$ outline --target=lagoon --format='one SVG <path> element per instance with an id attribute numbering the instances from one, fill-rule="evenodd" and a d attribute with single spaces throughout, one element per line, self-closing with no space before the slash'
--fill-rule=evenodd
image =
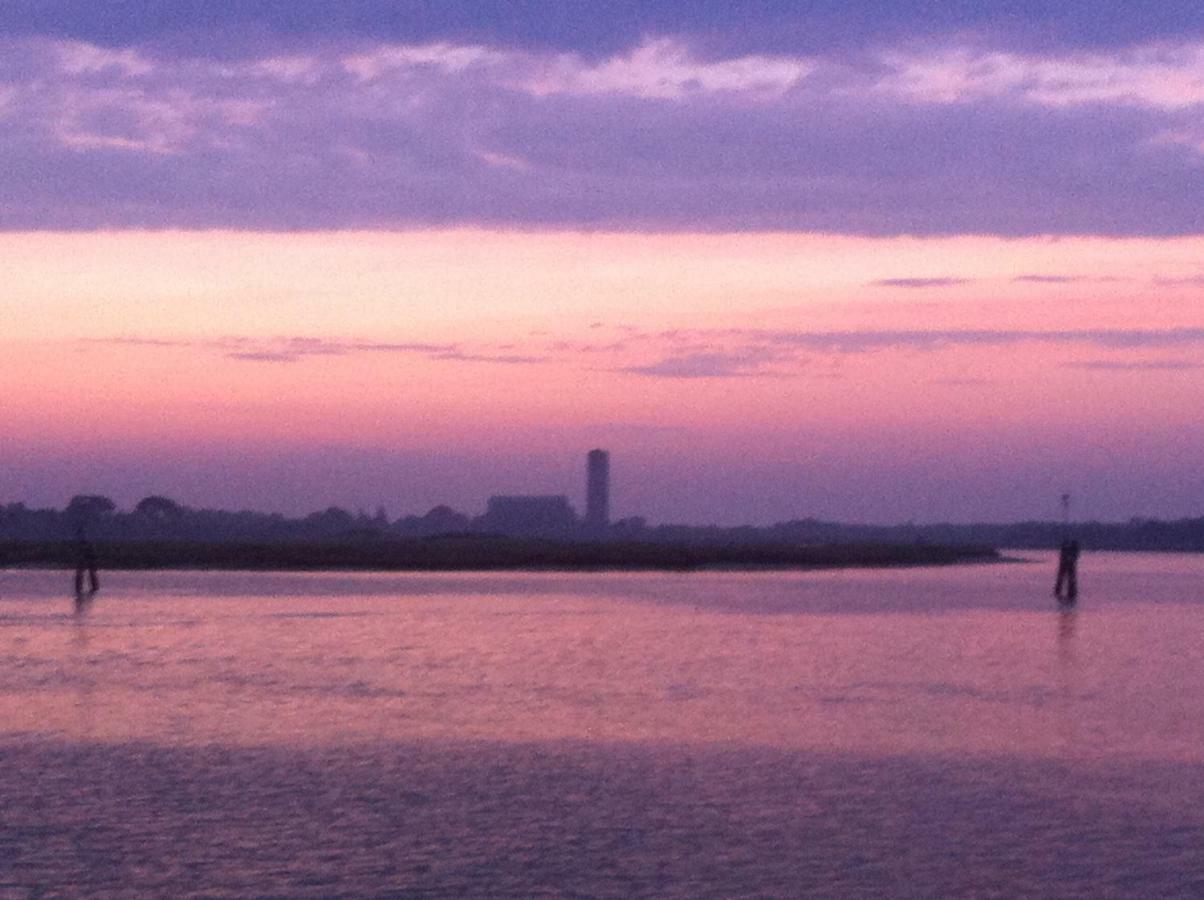
<path id="1" fill-rule="evenodd" d="M 1078 608 L 1060 611 L 1051 596 L 1054 562 L 1049 554 L 1023 552 L 1020 562 L 895 570 L 573 574 L 112 572 L 87 614 L 75 616 L 63 571 L 0 570 L 0 895 L 140 893 L 572 896 L 891 895 L 1200 896 L 1204 882 L 1204 557 L 1166 554 L 1086 554 Z"/>

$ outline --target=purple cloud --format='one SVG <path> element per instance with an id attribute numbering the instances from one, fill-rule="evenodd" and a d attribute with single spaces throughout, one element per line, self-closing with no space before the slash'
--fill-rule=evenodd
<path id="1" fill-rule="evenodd" d="M 882 279 L 872 282 L 872 286 L 917 289 L 948 287 L 969 283 L 969 279 L 945 277 L 918 277 L 914 278 L 902 278 Z"/>
<path id="2" fill-rule="evenodd" d="M 494 355 L 477 353 L 468 353 L 460 351 L 449 351 L 430 355 L 432 359 L 447 361 L 491 363 L 511 365 L 540 364 L 548 361 L 545 357 L 511 354 Z"/>
<path id="3" fill-rule="evenodd" d="M 1032 284 L 1064 284 L 1087 283 L 1114 283 L 1125 280 L 1116 276 L 1072 276 L 1060 275 L 1028 274 L 1017 276 L 1011 279 L 1013 283 Z"/>
<path id="4" fill-rule="evenodd" d="M 44 35 L 85 40 L 107 46 L 154 45 L 162 52 L 229 58 L 261 50 L 266 46 L 289 47 L 324 41 L 370 40 L 374 41 L 480 43 L 555 52 L 574 51 L 589 57 L 606 56 L 637 43 L 648 34 L 679 34 L 715 53 L 814 53 L 836 48 L 843 52 L 898 41 L 907 42 L 935 34 L 986 34 L 1007 47 L 1107 48 L 1204 34 L 1204 11 L 1192 0 L 1120 3 L 1101 10 L 1096 0 L 1063 0 L 1059 3 L 1017 2 L 995 4 L 920 0 L 863 0 L 854 16 L 842 0 L 811 0 L 807 3 L 737 4 L 695 0 L 610 0 L 603 4 L 559 4 L 538 0 L 248 0 L 236 3 L 200 3 L 169 0 L 8 0 L 0 6 L 0 34 Z"/>
<path id="5" fill-rule="evenodd" d="M 660 355 L 654 361 L 623 365 L 616 370 L 650 377 L 685 378 L 711 378 L 792 375 L 813 356 L 854 355 L 882 351 L 911 351 L 931 353 L 962 347 L 1003 347 L 1031 342 L 1062 347 L 1077 345 L 1117 351 L 1204 347 L 1204 328 L 1174 328 L 1170 329 L 1024 330 L 882 330 L 806 332 L 732 329 L 712 331 L 678 331 L 630 337 L 633 343 L 641 343 Z M 1140 369 L 1145 368 L 1191 368 L 1184 364 L 1118 360 L 1084 365 L 1088 368 Z M 953 379 L 941 383 L 965 385 L 978 384 L 977 379 Z"/>
<path id="6" fill-rule="evenodd" d="M 1013 278 L 1012 281 L 1016 283 L 1049 284 L 1063 284 L 1074 283 L 1083 279 L 1075 276 L 1039 275 L 1023 275 Z"/>
<path id="7" fill-rule="evenodd" d="M 1110 349 L 1126 349 L 1204 345 L 1204 328 L 1170 328 L 1166 329 L 1090 329 L 1036 330 L 974 329 L 946 330 L 879 330 L 815 332 L 763 331 L 734 332 L 760 342 L 791 345 L 811 350 L 841 353 L 861 353 L 881 349 L 937 350 L 961 346 L 1003 346 L 1022 343 L 1081 344 Z"/>
<path id="8" fill-rule="evenodd" d="M 1002 347 L 1030 343 L 1063 347 L 1076 345 L 1117 352 L 1204 348 L 1204 327 L 1158 329 L 1102 329 L 1024 330 L 990 329 L 815 331 L 739 329 L 682 329 L 658 332 L 624 331 L 625 341 L 599 345 L 548 339 L 546 334 L 532 335 L 528 340 L 494 344 L 397 343 L 303 337 L 266 339 L 243 337 L 197 340 L 124 337 L 80 342 L 148 350 L 157 348 L 201 350 L 241 361 L 292 363 L 311 357 L 388 353 L 410 355 L 443 362 L 531 365 L 556 364 L 573 368 L 599 369 L 656 378 L 712 378 L 795 377 L 813 357 L 837 358 L 884 351 L 938 352 L 963 347 Z M 1075 367 L 1124 370 L 1196 368 L 1195 362 L 1119 360 L 1067 364 Z M 839 373 L 811 371 L 812 377 L 832 377 Z M 970 384 L 973 380 L 943 382 Z"/>
<path id="9" fill-rule="evenodd" d="M 684 379 L 708 378 L 787 377 L 792 373 L 769 367 L 783 360 L 785 355 L 769 353 L 763 348 L 750 348 L 743 351 L 727 352 L 697 352 L 671 356 L 649 364 L 624 367 L 617 370 L 625 373 L 657 378 Z"/>
<path id="10" fill-rule="evenodd" d="M 821 54 L 715 53 L 674 38 L 650 39 L 599 57 L 483 43 L 416 44 L 319 42 L 225 59 L 157 53 L 136 44 L 120 50 L 40 38 L 0 39 L 0 229 L 189 228 L 301 229 L 421 227 L 455 225 L 643 230 L 813 230 L 865 234 L 1195 234 L 1204 230 L 1199 190 L 1204 141 L 1198 125 L 1204 90 L 1166 90 L 1165 83 L 1204 84 L 1199 47 L 1095 56 L 1003 54 L 947 42 L 928 51 L 879 49 L 837 58 Z"/>
<path id="11" fill-rule="evenodd" d="M 212 339 L 167 339 L 127 336 L 114 338 L 86 339 L 81 343 L 141 348 L 183 348 L 217 352 L 230 359 L 259 362 L 295 362 L 311 356 L 344 356 L 357 353 L 386 353 L 419 355 L 435 359 L 465 358 L 456 344 L 416 343 L 397 343 L 303 337 L 257 338 L 235 336 Z"/>
<path id="12" fill-rule="evenodd" d="M 1181 371 L 1190 371 L 1204 369 L 1204 363 L 1185 360 L 1138 360 L 1134 361 L 1114 360 L 1091 360 L 1087 361 L 1064 363 L 1062 367 L 1097 371 L 1118 372 Z"/>
<path id="13" fill-rule="evenodd" d="M 1195 276 L 1179 277 L 1175 278 L 1161 277 L 1154 279 L 1154 283 L 1160 286 L 1200 286 L 1204 287 L 1204 274 Z"/>
<path id="14" fill-rule="evenodd" d="M 270 338 L 230 337 L 200 340 L 119 337 L 87 340 L 82 343 L 145 348 L 187 348 L 220 353 L 227 358 L 241 361 L 293 363 L 313 356 L 347 356 L 360 353 L 413 355 L 440 361 L 520 365 L 546 363 L 547 357 L 542 355 L 487 352 L 469 349 L 461 345 L 417 342 L 390 342 L 302 337 Z"/>
<path id="15" fill-rule="evenodd" d="M 300 355 L 294 353 L 265 351 L 242 351 L 225 354 L 228 358 L 242 361 L 288 363 L 295 363 L 301 359 Z"/>

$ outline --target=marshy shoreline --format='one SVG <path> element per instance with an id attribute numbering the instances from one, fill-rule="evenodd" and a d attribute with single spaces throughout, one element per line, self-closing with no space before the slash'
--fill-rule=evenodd
<path id="1" fill-rule="evenodd" d="M 680 571 L 739 569 L 816 569 L 909 567 L 1004 561 L 998 550 L 986 546 L 871 543 L 848 543 L 817 545 L 757 544 L 739 545 L 694 545 L 639 542 L 578 542 L 460 535 L 411 540 L 273 543 L 150 541 L 96 541 L 95 550 L 101 570 L 199 569 L 269 571 Z M 79 557 L 78 544 L 71 541 L 0 541 L 0 567 L 76 568 Z"/>

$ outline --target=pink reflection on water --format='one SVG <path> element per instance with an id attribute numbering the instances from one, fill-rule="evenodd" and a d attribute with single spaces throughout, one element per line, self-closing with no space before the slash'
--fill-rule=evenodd
<path id="1" fill-rule="evenodd" d="M 1052 569 L 1045 557 L 1033 564 L 892 572 L 583 576 L 112 574 L 90 615 L 76 622 L 63 598 L 35 595 L 63 578 L 59 572 L 24 576 L 25 599 L 8 590 L 0 615 L 0 739 L 20 733 L 77 740 L 202 745 L 323 745 L 416 739 L 702 743 L 901 754 L 997 754 L 1074 758 L 1113 755 L 1197 761 L 1204 757 L 1204 653 L 1196 637 L 1204 623 L 1204 605 L 1179 595 L 1200 564 L 1188 558 L 1086 556 L 1084 600 L 1074 612 L 1057 612 L 1048 594 Z M 1134 578 L 1147 589 L 1133 596 Z"/>

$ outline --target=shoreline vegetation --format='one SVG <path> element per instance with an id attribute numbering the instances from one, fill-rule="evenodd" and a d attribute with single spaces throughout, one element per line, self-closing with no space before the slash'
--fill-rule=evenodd
<path id="1" fill-rule="evenodd" d="M 908 567 L 1003 561 L 999 551 L 986 546 L 873 543 L 838 543 L 819 545 L 754 544 L 750 545 L 683 545 L 636 542 L 579 542 L 456 535 L 413 540 L 387 540 L 367 542 L 229 543 L 165 541 L 97 541 L 94 548 L 101 570 L 207 569 L 220 570 L 305 571 L 675 571 L 758 569 L 819 569 Z M 79 546 L 73 541 L 0 541 L 0 568 L 32 567 L 74 569 L 79 561 Z"/>
<path id="2" fill-rule="evenodd" d="M 89 539 L 104 543 L 149 542 L 265 545 L 293 544 L 351 544 L 451 539 L 485 541 L 505 536 L 518 541 L 545 541 L 569 544 L 592 542 L 673 546 L 761 546 L 912 545 L 1056 550 L 1069 535 L 1090 551 L 1204 552 L 1204 517 L 1171 521 L 1135 518 L 1127 522 L 1076 521 L 1072 522 L 1032 521 L 1007 523 L 851 524 L 807 518 L 756 526 L 649 524 L 639 516 L 615 520 L 600 528 L 578 520 L 567 501 L 553 507 L 559 518 L 514 521 L 488 513 L 474 517 L 445 506 L 436 506 L 423 515 L 408 514 L 391 519 L 382 506 L 373 514 L 334 507 L 299 516 L 243 510 L 192 508 L 160 495 L 146 496 L 131 509 L 122 512 L 111 498 L 100 495 L 75 495 L 64 509 L 33 508 L 21 503 L 0 504 L 0 545 L 10 542 L 53 542 L 68 539 L 82 530 Z"/>

